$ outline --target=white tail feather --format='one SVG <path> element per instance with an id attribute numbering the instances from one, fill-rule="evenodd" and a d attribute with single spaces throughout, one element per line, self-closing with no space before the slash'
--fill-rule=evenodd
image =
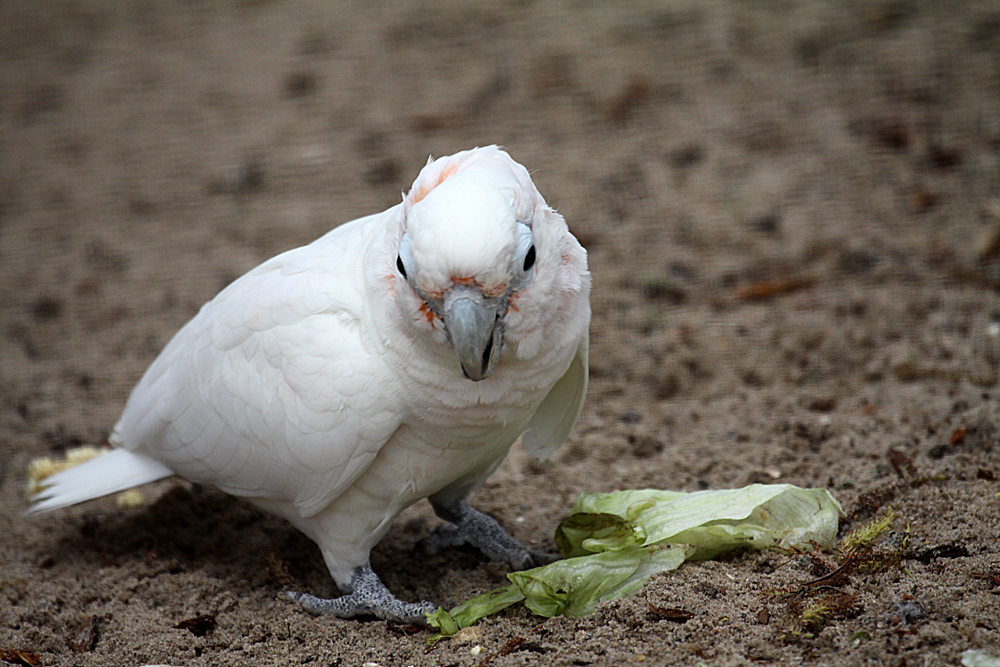
<path id="1" fill-rule="evenodd" d="M 27 516 L 68 506 L 121 491 L 174 475 L 174 472 L 161 463 L 146 456 L 121 449 L 114 449 L 85 463 L 55 474 L 42 481 L 44 488 L 32 498 L 32 506 L 25 512 Z"/>

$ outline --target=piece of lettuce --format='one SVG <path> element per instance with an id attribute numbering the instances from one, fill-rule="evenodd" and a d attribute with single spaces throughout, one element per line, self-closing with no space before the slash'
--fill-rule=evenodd
<path id="1" fill-rule="evenodd" d="M 531 611 L 547 618 L 555 615 L 580 616 L 591 613 L 599 602 L 633 595 L 652 575 L 678 568 L 685 560 L 706 559 L 741 547 L 790 549 L 834 546 L 841 506 L 826 490 L 759 484 L 740 489 L 684 493 L 647 489 L 582 495 L 570 515 L 556 530 L 555 540 L 565 560 L 529 570 L 507 574 L 513 585 L 476 597 L 447 612 L 442 609 L 428 615 L 428 622 L 441 632 L 428 640 L 432 643 L 522 600 Z"/>
<path id="2" fill-rule="evenodd" d="M 682 564 L 693 550 L 689 545 L 661 543 L 647 547 L 629 545 L 619 550 L 609 550 L 594 554 L 558 561 L 542 567 L 508 574 L 508 578 L 524 594 L 526 606 L 537 615 L 547 617 L 562 615 L 577 617 L 591 613 L 599 602 L 626 597 L 637 592 L 654 573 L 676 569 Z"/>
<path id="3" fill-rule="evenodd" d="M 825 489 L 804 489 L 789 485 L 768 485 L 756 484 L 739 489 L 702 491 L 690 493 L 671 492 L 652 489 L 619 491 L 601 494 L 585 494 L 577 501 L 570 519 L 579 522 L 581 515 L 610 514 L 622 519 L 635 531 L 629 536 L 620 528 L 622 543 L 635 539 L 635 534 L 640 530 L 646 538 L 642 544 L 654 544 L 662 541 L 693 544 L 697 548 L 691 559 L 705 559 L 741 547 L 764 548 L 808 547 L 811 541 L 828 548 L 833 545 L 838 530 L 839 504 Z M 557 530 L 556 541 L 565 557 L 598 550 L 583 542 L 594 538 L 564 531 L 565 521 Z"/>
<path id="4" fill-rule="evenodd" d="M 428 640 L 429 645 L 435 643 L 441 639 L 455 634 L 462 628 L 470 626 L 483 617 L 494 614 L 509 606 L 525 599 L 524 593 L 515 585 L 505 586 L 471 599 L 455 607 L 449 612 L 440 607 L 436 611 L 427 614 L 428 623 L 439 630 L 439 633 Z"/>

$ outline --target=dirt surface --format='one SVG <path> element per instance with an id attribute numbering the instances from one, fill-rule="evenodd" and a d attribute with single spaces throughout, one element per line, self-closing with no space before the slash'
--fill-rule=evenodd
<path id="1" fill-rule="evenodd" d="M 68 665 L 570 665 L 815 664 L 956 665 L 966 649 L 1000 650 L 999 296 L 1000 214 L 1000 9 L 991 2 L 633 2 L 354 3 L 241 0 L 230 2 L 14 2 L 0 5 L 0 659 L 15 664 Z M 875 553 L 804 589 L 846 561 L 842 555 L 748 554 L 692 565 L 653 580 L 636 598 L 605 604 L 591 617 L 540 619 L 521 609 L 481 623 L 478 634 L 425 651 L 426 633 L 370 622 L 311 617 L 278 596 L 287 586 L 328 596 L 337 594 L 314 545 L 287 525 L 219 492 L 172 481 L 145 488 L 142 506 L 124 510 L 109 498 L 30 520 L 23 519 L 25 470 L 30 459 L 105 439 L 135 381 L 174 332 L 227 282 L 280 251 L 308 242 L 340 223 L 394 205 L 427 157 L 492 143 L 506 146 L 589 249 L 593 276 L 592 391 L 572 440 L 546 464 L 515 451 L 474 500 L 524 542 L 552 550 L 551 533 L 581 492 L 644 487 L 691 490 L 776 481 L 828 488 L 843 503 L 845 533 L 895 509 L 896 522 Z M 416 564 L 410 549 L 436 525 L 425 503 L 407 511 L 373 555 L 374 568 L 399 597 L 451 605 L 504 583 L 506 569 L 459 549 Z M 827 607 L 811 624 L 802 612 L 817 600 Z"/>

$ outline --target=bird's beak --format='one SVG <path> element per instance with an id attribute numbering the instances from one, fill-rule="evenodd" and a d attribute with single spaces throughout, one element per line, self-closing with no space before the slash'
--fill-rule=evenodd
<path id="1" fill-rule="evenodd" d="M 457 284 L 447 290 L 444 295 L 442 316 L 449 339 L 458 356 L 465 376 L 474 381 L 480 381 L 493 373 L 502 342 L 502 325 L 498 322 L 502 300 L 498 298 L 486 298 L 478 288 L 472 286 Z"/>

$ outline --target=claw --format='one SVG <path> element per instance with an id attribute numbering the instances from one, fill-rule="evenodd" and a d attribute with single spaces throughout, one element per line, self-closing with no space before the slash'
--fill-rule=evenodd
<path id="1" fill-rule="evenodd" d="M 332 615 L 343 618 L 351 618 L 359 616 L 373 615 L 381 619 L 407 624 L 426 625 L 426 614 L 437 610 L 438 606 L 430 602 L 408 603 L 398 599 L 383 585 L 369 565 L 365 565 L 354 569 L 348 594 L 338 598 L 326 599 L 299 592 L 287 591 L 284 594 L 293 601 L 299 604 L 308 612 L 319 615 Z"/>
<path id="2" fill-rule="evenodd" d="M 432 555 L 445 547 L 467 543 L 476 547 L 493 561 L 506 562 L 515 571 L 529 569 L 558 560 L 558 557 L 527 548 L 509 536 L 493 518 L 472 508 L 464 500 L 447 505 L 436 504 L 432 502 L 435 513 L 448 523 L 442 525 L 430 536 L 418 542 L 417 548 L 421 554 Z"/>
<path id="3" fill-rule="evenodd" d="M 529 569 L 546 565 L 560 560 L 560 556 L 538 551 L 534 549 L 526 548 L 532 562 L 524 569 Z"/>

